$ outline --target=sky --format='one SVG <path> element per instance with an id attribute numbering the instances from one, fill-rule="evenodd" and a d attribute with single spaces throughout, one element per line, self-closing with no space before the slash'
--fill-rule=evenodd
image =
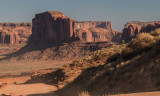
<path id="1" fill-rule="evenodd" d="M 35 15 L 35 14 L 40 13 L 47 11 L 59 11 L 63 13 L 69 17 L 75 20 L 84 21 L 111 21 L 112 23 L 112 28 L 115 30 L 119 30 L 120 32 L 123 28 L 125 23 L 129 21 L 147 21 L 145 22 L 152 21 L 160 21 L 160 0 L 0 0 L 0 22 L 31 22 Z"/>

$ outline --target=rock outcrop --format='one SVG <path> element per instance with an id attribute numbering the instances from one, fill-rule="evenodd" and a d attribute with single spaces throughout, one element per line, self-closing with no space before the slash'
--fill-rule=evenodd
<path id="1" fill-rule="evenodd" d="M 113 36 L 112 31 L 106 29 L 100 28 L 93 28 L 95 27 L 87 29 L 83 28 L 76 30 L 76 35 L 79 39 L 80 38 L 81 41 L 90 42 L 100 42 L 107 41 L 111 41 L 111 40 Z"/>
<path id="2" fill-rule="evenodd" d="M 29 38 L 32 33 L 31 31 L 32 25 L 31 23 L 0 23 L 0 43 L 14 44 L 25 43 L 30 40 Z"/>
<path id="3" fill-rule="evenodd" d="M 111 39 L 112 39 L 114 35 L 112 31 L 111 22 L 107 21 L 88 21 L 80 22 L 76 21 L 75 23 L 74 21 L 74 29 L 77 37 L 80 38 L 81 41 L 90 42 L 100 42 L 107 41 L 111 41 Z"/>
<path id="4" fill-rule="evenodd" d="M 127 43 L 131 41 L 133 37 L 134 38 L 137 34 L 144 32 L 147 33 L 153 31 L 158 28 L 160 28 L 160 22 L 156 21 L 158 22 L 154 21 L 156 22 L 146 22 L 132 21 L 134 22 L 129 22 L 126 24 L 124 30 L 123 28 L 122 36 L 121 40 L 123 40 Z"/>
<path id="5" fill-rule="evenodd" d="M 71 39 L 73 36 L 74 38 L 73 24 L 73 20 L 64 15 L 63 13 L 55 11 L 48 11 L 48 12 L 37 14 L 36 13 L 35 17 L 32 21 L 33 26 L 32 29 L 32 35 L 31 37 L 32 41 L 39 41 L 39 40 L 52 42 L 56 42 L 67 41 Z"/>
<path id="6" fill-rule="evenodd" d="M 121 42 L 121 38 L 122 32 L 116 31 L 118 30 L 114 30 L 112 31 L 113 35 L 113 36 L 111 40 L 112 42 L 119 43 Z"/>

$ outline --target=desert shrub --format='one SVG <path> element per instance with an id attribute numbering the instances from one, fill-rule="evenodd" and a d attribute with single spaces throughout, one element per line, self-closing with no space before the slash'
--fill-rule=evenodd
<path id="1" fill-rule="evenodd" d="M 160 29 L 156 29 L 156 30 L 151 32 L 150 34 L 153 36 L 160 36 Z"/>
<path id="2" fill-rule="evenodd" d="M 86 91 L 84 91 L 80 93 L 79 94 L 78 96 L 92 96 Z"/>
<path id="3" fill-rule="evenodd" d="M 131 41 L 126 48 L 122 51 L 122 56 L 124 60 L 129 59 L 137 55 L 138 54 L 140 54 L 151 49 L 157 42 L 157 41 L 154 36 L 151 35 L 147 33 L 142 33 L 138 35 L 137 34 L 136 38 Z"/>
<path id="4" fill-rule="evenodd" d="M 134 51 L 139 50 L 143 50 L 141 49 L 152 47 L 155 43 L 156 42 L 154 38 L 154 37 L 147 33 L 142 33 L 138 35 L 137 36 L 137 37 L 131 41 L 131 43 L 127 46 L 130 48 L 134 50 Z"/>
<path id="5" fill-rule="evenodd" d="M 3 23 L 3 26 L 8 26 L 10 24 L 7 23 Z"/>
<path id="6" fill-rule="evenodd" d="M 111 56 L 107 59 L 106 63 L 112 62 L 117 60 L 120 55 L 118 52 L 117 54 L 115 54 Z"/>
<path id="7" fill-rule="evenodd" d="M 31 26 L 31 24 L 29 23 L 27 23 L 26 26 Z"/>
<path id="8" fill-rule="evenodd" d="M 17 25 L 14 23 L 10 23 L 8 24 L 12 27 L 15 27 Z"/>
<path id="9" fill-rule="evenodd" d="M 20 26 L 25 26 L 26 24 L 27 23 L 24 22 L 20 23 Z"/>
<path id="10" fill-rule="evenodd" d="M 160 80 L 157 80 L 156 85 L 158 88 L 160 85 Z"/>
<path id="11" fill-rule="evenodd" d="M 160 36 L 156 36 L 155 39 L 157 44 L 160 44 Z"/>

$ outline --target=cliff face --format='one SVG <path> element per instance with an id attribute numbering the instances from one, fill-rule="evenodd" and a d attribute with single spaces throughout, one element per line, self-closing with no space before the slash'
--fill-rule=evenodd
<path id="1" fill-rule="evenodd" d="M 90 21 L 80 22 L 76 21 L 75 23 L 74 21 L 74 27 L 76 34 L 76 36 L 80 38 L 80 40 L 87 42 L 100 42 L 107 41 L 111 41 L 114 36 L 114 33 L 112 31 L 111 22 L 107 21 Z"/>
<path id="2" fill-rule="evenodd" d="M 32 24 L 30 23 L 0 23 L 0 43 L 14 44 L 25 43 L 30 40 L 29 39 L 29 38 L 32 32 L 31 33 Z"/>
<path id="3" fill-rule="evenodd" d="M 96 28 L 103 28 L 108 30 L 112 30 L 111 23 L 110 21 L 87 21 L 81 22 L 75 21 L 74 24 L 74 28 L 77 30 L 83 28 L 83 29 Z"/>
<path id="4" fill-rule="evenodd" d="M 119 43 L 121 42 L 121 38 L 122 32 L 116 31 L 118 30 L 114 30 L 112 31 L 113 35 L 113 36 L 111 40 L 112 42 Z"/>
<path id="5" fill-rule="evenodd" d="M 123 28 L 122 36 L 121 40 L 125 40 L 126 43 L 127 41 L 127 43 L 131 41 L 132 39 L 133 38 L 139 33 L 145 32 L 146 33 L 153 31 L 158 28 L 160 28 L 160 22 L 156 21 L 158 22 L 146 22 L 132 21 L 134 22 L 129 22 L 126 24 L 124 30 Z"/>
<path id="6" fill-rule="evenodd" d="M 67 41 L 71 39 L 73 36 L 74 38 L 73 24 L 72 19 L 69 18 L 60 12 L 52 11 L 43 13 L 39 14 L 36 14 L 36 15 L 32 22 L 33 24 L 32 31 L 32 35 L 31 37 L 32 41 L 36 41 L 41 40 L 52 42 Z"/>

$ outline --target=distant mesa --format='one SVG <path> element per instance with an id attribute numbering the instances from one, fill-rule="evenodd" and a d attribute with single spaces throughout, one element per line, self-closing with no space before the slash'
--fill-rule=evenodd
<path id="1" fill-rule="evenodd" d="M 110 21 L 74 21 L 75 25 L 74 23 L 74 28 L 77 30 L 83 28 L 85 29 L 94 28 L 92 27 L 97 28 L 103 28 L 108 30 L 112 30 L 111 23 Z"/>
<path id="2" fill-rule="evenodd" d="M 127 22 L 127 23 L 121 33 L 112 29 L 111 22 L 109 21 L 77 21 L 72 19 L 68 17 L 62 13 L 57 11 L 47 11 L 47 12 L 36 14 L 32 21 L 32 25 L 31 23 L 0 23 L 0 43 L 15 44 L 25 43 L 31 41 L 31 42 L 40 41 L 45 41 L 53 43 L 65 42 L 77 39 L 84 42 L 112 42 L 119 43 L 123 40 L 127 43 L 131 41 L 136 35 L 143 32 L 147 32 L 147 33 L 160 27 L 160 23 L 159 21 L 151 22 L 143 22 L 137 21 Z"/>
<path id="3" fill-rule="evenodd" d="M 90 42 L 100 42 L 107 41 L 111 41 L 114 36 L 114 33 L 112 31 L 111 22 L 109 21 L 85 21 L 83 22 L 79 21 L 75 21 L 74 24 L 74 29 L 76 33 L 76 35 L 79 39 L 80 38 L 81 41 Z"/>
<path id="4" fill-rule="evenodd" d="M 31 31 L 32 25 L 31 23 L 0 23 L 0 43 L 12 44 L 16 44 L 25 43 L 29 41 L 29 38 L 32 33 Z"/>
<path id="5" fill-rule="evenodd" d="M 53 11 L 47 11 L 49 12 L 39 13 L 41 14 L 36 14 L 34 19 L 33 20 L 33 25 L 32 32 L 33 32 L 31 37 L 32 41 L 40 41 L 38 40 L 53 42 L 69 41 L 73 39 L 78 38 L 82 41 L 89 42 L 98 42 L 107 41 L 111 41 L 114 36 L 114 34 L 112 31 L 111 22 L 107 21 L 76 21 L 69 18 L 62 13 L 61 12 Z"/>

